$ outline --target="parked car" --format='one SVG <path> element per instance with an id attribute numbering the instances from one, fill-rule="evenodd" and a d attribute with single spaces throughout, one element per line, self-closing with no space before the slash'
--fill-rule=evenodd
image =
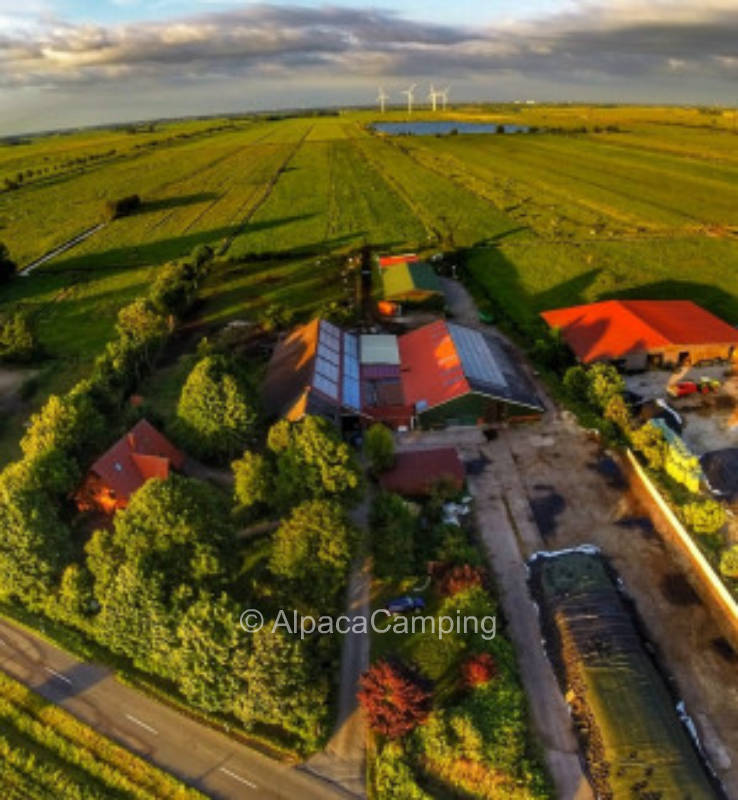
<path id="1" fill-rule="evenodd" d="M 695 393 L 698 391 L 698 387 L 696 383 L 691 381 L 681 381 L 677 383 L 669 385 L 667 391 L 673 397 L 684 397 Z"/>
<path id="2" fill-rule="evenodd" d="M 392 614 L 399 614 L 418 611 L 425 609 L 425 600 L 421 597 L 408 596 L 390 599 L 385 607 L 388 612 Z"/>

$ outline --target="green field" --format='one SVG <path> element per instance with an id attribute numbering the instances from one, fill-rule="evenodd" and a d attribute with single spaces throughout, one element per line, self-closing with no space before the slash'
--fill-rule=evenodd
<path id="1" fill-rule="evenodd" d="M 0 313 L 20 308 L 32 315 L 45 356 L 39 390 L 4 428 L 13 432 L 50 391 L 62 391 L 82 373 L 112 334 L 117 310 L 143 291 L 163 263 L 184 256 L 201 243 L 214 244 L 219 254 L 203 294 L 204 303 L 189 324 L 214 327 L 233 319 L 256 319 L 274 301 L 304 316 L 344 294 L 340 284 L 340 255 L 368 243 L 384 250 L 473 248 L 466 259 L 477 290 L 525 333 L 543 308 L 606 297 L 690 297 L 738 324 L 735 274 L 738 263 L 738 144 L 732 114 L 698 109 L 509 105 L 459 108 L 446 112 L 445 119 L 513 122 L 557 131 L 500 136 L 390 137 L 373 135 L 366 127 L 377 114 L 350 111 L 336 116 L 199 120 L 33 137 L 0 144 L 0 182 L 24 176 L 17 188 L 0 192 L 0 237 L 21 267 L 101 221 L 104 201 L 137 192 L 144 203 L 137 214 L 113 221 L 80 244 L 38 267 L 32 274 L 0 288 Z M 0 433 L 0 459 L 6 460 L 15 444 Z M 394 109 L 384 118 L 399 121 L 404 114 Z"/>
<path id="2" fill-rule="evenodd" d="M 92 730 L 58 707 L 49 704 L 38 695 L 0 672 L 0 783 L 7 797 L 28 800 L 53 800 L 82 798 L 106 800 L 195 800 L 203 796 Z"/>

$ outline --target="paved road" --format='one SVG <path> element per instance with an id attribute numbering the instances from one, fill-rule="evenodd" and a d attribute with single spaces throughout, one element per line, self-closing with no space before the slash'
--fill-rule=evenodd
<path id="1" fill-rule="evenodd" d="M 347 797 L 344 792 L 300 770 L 276 762 L 183 715 L 135 690 L 116 681 L 110 671 L 97 665 L 78 661 L 63 651 L 4 621 L 0 621 L 0 668 L 99 731 L 218 800 L 276 800 L 280 799 L 321 800 Z"/>

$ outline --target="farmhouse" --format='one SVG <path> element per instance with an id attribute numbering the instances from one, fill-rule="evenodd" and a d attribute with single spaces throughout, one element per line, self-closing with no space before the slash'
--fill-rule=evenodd
<path id="1" fill-rule="evenodd" d="M 180 470 L 186 457 L 146 420 L 141 420 L 93 464 L 74 498 L 80 511 L 97 509 L 109 514 L 126 507 L 132 494 L 151 478 L 167 478 L 171 469 Z"/>
<path id="2" fill-rule="evenodd" d="M 381 276 L 384 300 L 395 303 L 420 304 L 443 304 L 443 292 L 439 279 L 432 266 L 426 262 L 416 261 L 401 261 L 381 267 Z"/>
<path id="3" fill-rule="evenodd" d="M 443 321 L 437 321 L 399 337 L 382 334 L 357 335 L 345 332 L 325 321 L 315 319 L 293 331 L 278 344 L 271 359 L 263 387 L 263 403 L 274 414 L 295 421 L 310 413 L 326 417 L 345 430 L 380 421 L 394 428 L 409 427 L 415 424 L 437 427 L 453 424 L 475 424 L 540 413 L 543 409 L 530 383 L 497 342 L 474 330 Z"/>
<path id="4" fill-rule="evenodd" d="M 550 327 L 560 329 L 564 339 L 582 364 L 600 361 L 614 362 L 627 369 L 642 369 L 648 366 L 672 366 L 709 360 L 730 360 L 738 355 L 738 330 L 690 301 L 676 300 L 653 301 L 649 300 L 611 300 L 602 302 L 543 312 L 542 317 Z"/>
<path id="5" fill-rule="evenodd" d="M 469 425 L 494 422 L 513 417 L 524 417 L 541 414 L 543 408 L 530 381 L 496 340 L 476 330 L 442 320 L 438 320 L 399 337 L 402 383 L 406 403 L 413 404 L 418 422 L 424 427 L 438 427 L 448 425 Z"/>

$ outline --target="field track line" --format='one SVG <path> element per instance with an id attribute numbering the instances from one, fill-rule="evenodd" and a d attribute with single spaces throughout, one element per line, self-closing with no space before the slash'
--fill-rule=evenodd
<path id="1" fill-rule="evenodd" d="M 362 146 L 356 143 L 360 140 L 356 138 L 351 140 L 352 144 L 371 169 L 377 173 L 391 192 L 408 208 L 410 212 L 420 223 L 430 238 L 434 238 L 440 241 L 442 237 L 441 231 L 435 227 L 429 215 L 415 203 L 399 182 L 383 170 L 376 162 L 372 156 L 368 155 Z M 367 137 L 367 141 L 381 141 L 375 137 Z"/>
<path id="2" fill-rule="evenodd" d="M 302 136 L 288 152 L 285 158 L 268 182 L 265 187 L 262 195 L 256 202 L 232 234 L 228 236 L 221 250 L 221 254 L 225 253 L 230 247 L 233 241 L 243 230 L 253 218 L 258 211 L 268 200 L 282 175 L 313 129 L 315 125 L 311 125 Z M 246 202 L 249 202 L 257 191 L 256 189 Z"/>

